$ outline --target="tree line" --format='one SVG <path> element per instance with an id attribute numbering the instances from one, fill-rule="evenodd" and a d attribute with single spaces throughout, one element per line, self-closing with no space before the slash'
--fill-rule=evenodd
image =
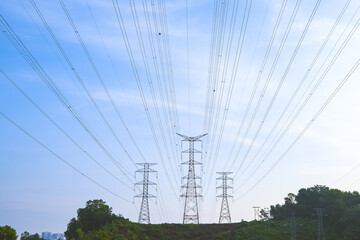
<path id="1" fill-rule="evenodd" d="M 114 239 L 118 240 L 137 239 L 145 240 L 178 239 L 206 240 L 217 239 L 266 240 L 290 240 L 290 219 L 296 219 L 296 225 L 292 232 L 298 240 L 312 240 L 317 239 L 318 222 L 316 222 L 315 209 L 323 208 L 323 224 L 327 240 L 360 240 L 360 192 L 345 192 L 319 185 L 313 187 L 300 189 L 297 194 L 289 193 L 284 199 L 284 203 L 270 206 L 270 216 L 268 211 L 261 211 L 262 220 L 229 224 L 204 224 L 194 225 L 172 224 L 162 224 L 152 225 L 133 223 L 119 215 L 114 214 L 111 208 L 101 199 L 87 201 L 85 207 L 77 209 L 77 216 L 69 221 L 65 234 L 66 240 L 105 240 Z M 0 228 L 0 240 L 15 240 L 17 237 L 16 230 L 7 225 Z M 42 240 L 38 235 L 31 235 L 27 232 L 21 234 L 21 240 Z"/>

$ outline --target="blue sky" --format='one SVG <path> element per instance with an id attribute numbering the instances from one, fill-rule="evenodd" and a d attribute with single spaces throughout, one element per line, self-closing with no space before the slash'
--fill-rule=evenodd
<path id="1" fill-rule="evenodd" d="M 21 232 L 64 231 L 68 222 L 89 199 L 103 199 L 118 213 L 136 222 L 141 201 L 132 199 L 140 190 L 133 190 L 133 183 L 141 180 L 140 174 L 135 180 L 136 162 L 157 162 L 158 179 L 152 175 L 152 181 L 158 182 L 158 189 L 151 188 L 152 194 L 157 195 L 157 203 L 150 201 L 151 223 L 182 222 L 183 200 L 179 199 L 181 176 L 186 174 L 187 168 L 179 164 L 188 157 L 179 153 L 186 147 L 174 133 L 179 132 L 190 136 L 208 133 L 203 142 L 203 158 L 197 157 L 204 165 L 196 170 L 202 176 L 203 198 L 200 202 L 200 223 L 217 222 L 220 204 L 216 199 L 216 171 L 231 171 L 237 174 L 234 179 L 234 200 L 230 207 L 233 221 L 252 220 L 252 206 L 268 207 L 279 202 L 290 192 L 296 192 L 299 188 L 322 184 L 344 190 L 359 191 L 359 150 L 360 120 L 359 71 L 354 67 L 360 56 L 360 34 L 355 25 L 360 18 L 359 1 L 334 0 L 321 2 L 315 11 L 316 1 L 270 1 L 264 0 L 234 1 L 118 1 L 116 6 L 110 1 L 80 0 L 74 1 L 33 1 L 19 0 L 0 4 L 1 23 L 6 21 L 31 54 L 71 107 L 64 106 L 7 38 L 9 30 L 2 32 L 0 36 L 0 92 L 0 225 L 9 224 Z M 107 189 L 107 191 L 85 178 L 28 136 L 3 116 L 11 120 L 68 163 Z M 320 115 L 320 110 L 351 69 L 355 69 Z M 78 114 L 95 139 L 105 148 L 104 152 L 74 116 Z M 308 101 L 292 124 L 288 124 L 307 97 Z M 52 32 L 52 36 L 35 10 L 35 4 Z M 120 28 L 116 13 L 120 9 L 124 26 Z M 276 32 L 274 28 L 283 5 L 284 9 Z M 289 151 L 289 147 L 304 129 L 307 129 Z M 19 89 L 41 109 L 40 111 L 21 93 Z M 73 27 L 64 11 L 64 6 L 73 22 Z M 289 126 L 282 136 L 281 126 Z M 54 125 L 42 112 L 46 113 L 58 127 Z M 266 54 L 273 33 L 273 43 Z M 126 31 L 127 38 L 123 37 L 121 30 Z M 334 26 L 343 9 L 343 13 Z"/>

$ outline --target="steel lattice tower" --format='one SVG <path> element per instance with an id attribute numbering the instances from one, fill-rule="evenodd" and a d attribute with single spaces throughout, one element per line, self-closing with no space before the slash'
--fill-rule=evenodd
<path id="1" fill-rule="evenodd" d="M 258 221 L 260 218 L 260 207 L 256 206 L 253 207 L 254 211 L 254 220 Z"/>
<path id="2" fill-rule="evenodd" d="M 158 172 L 154 170 L 149 167 L 157 164 L 155 163 L 136 163 L 139 165 L 143 166 L 143 168 L 136 171 L 135 173 L 139 172 L 143 173 L 143 181 L 141 181 L 134 184 L 137 185 L 142 185 L 143 189 L 142 194 L 137 195 L 134 197 L 141 197 L 142 199 L 141 208 L 140 210 L 138 222 L 141 223 L 145 223 L 149 224 L 150 222 L 149 204 L 148 201 L 149 198 L 155 198 L 156 196 L 149 194 L 148 190 L 148 186 L 151 185 L 156 185 L 156 183 L 150 181 L 149 178 L 149 173 L 156 173 Z"/>
<path id="3" fill-rule="evenodd" d="M 290 219 L 290 224 L 291 236 L 291 240 L 296 240 L 296 220 L 293 214 L 292 217 Z"/>
<path id="4" fill-rule="evenodd" d="M 198 201 L 196 199 L 203 196 L 197 192 L 197 189 L 202 187 L 197 184 L 196 180 L 201 178 L 195 174 L 195 165 L 201 165 L 200 162 L 195 161 L 195 153 L 201 153 L 201 151 L 195 149 L 195 142 L 201 142 L 200 138 L 201 138 L 208 134 L 205 134 L 193 137 L 186 136 L 178 133 L 176 134 L 184 138 L 182 141 L 189 141 L 189 149 L 182 151 L 182 153 L 189 153 L 189 160 L 182 163 L 188 165 L 188 174 L 181 179 L 186 179 L 186 184 L 180 187 L 185 188 L 185 193 L 179 196 L 185 198 L 184 212 L 183 217 L 183 224 L 187 224 L 192 223 L 199 224 Z"/>
<path id="5" fill-rule="evenodd" d="M 220 214 L 219 219 L 219 223 L 231 223 L 230 208 L 229 209 L 228 198 L 234 197 L 228 194 L 228 189 L 230 189 L 234 188 L 228 185 L 228 180 L 234 181 L 233 180 L 233 178 L 229 178 L 228 175 L 232 174 L 232 172 L 218 172 L 216 173 L 221 175 L 221 176 L 217 178 L 216 179 L 216 180 L 220 180 L 222 181 L 222 185 L 217 187 L 217 189 L 222 189 L 222 194 L 215 197 L 221 197 L 222 199 Z"/>
<path id="6" fill-rule="evenodd" d="M 315 208 L 316 213 L 318 224 L 318 238 L 316 239 L 321 240 L 326 240 L 325 235 L 324 229 L 323 226 L 323 216 L 325 216 L 324 211 L 324 209 L 322 208 Z"/>

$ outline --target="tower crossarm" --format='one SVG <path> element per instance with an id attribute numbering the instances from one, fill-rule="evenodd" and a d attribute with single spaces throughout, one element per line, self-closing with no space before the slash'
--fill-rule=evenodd
<path id="1" fill-rule="evenodd" d="M 222 197 L 233 198 L 233 195 L 227 194 L 223 194 L 225 195 L 222 194 L 220 195 L 215 196 L 218 197 Z"/>
<path id="2" fill-rule="evenodd" d="M 231 178 L 224 176 L 226 177 L 219 177 L 215 179 L 218 180 L 223 180 L 224 179 L 233 181 L 233 178 Z"/>
<path id="3" fill-rule="evenodd" d="M 157 185 L 157 184 L 151 181 L 140 181 L 136 183 L 134 184 L 136 185 Z"/>
<path id="4" fill-rule="evenodd" d="M 195 179 L 201 179 L 201 177 L 193 174 L 195 176 L 190 176 L 191 177 L 193 177 Z M 181 178 L 184 179 L 188 179 L 189 177 L 189 175 L 189 174 L 186 175 Z"/>
<path id="5" fill-rule="evenodd" d="M 200 198 L 204 196 L 198 193 L 194 194 L 189 194 L 183 193 L 185 194 L 181 194 L 180 197 L 186 197 L 184 198 L 191 197 L 195 197 Z"/>
<path id="6" fill-rule="evenodd" d="M 187 149 L 185 150 L 184 150 L 180 153 L 200 153 L 202 152 L 196 149 Z"/>
<path id="7" fill-rule="evenodd" d="M 223 188 L 229 189 L 233 189 L 233 187 L 231 186 L 225 185 L 221 185 L 223 186 L 218 186 L 215 188 L 220 189 L 225 189 Z"/>
<path id="8" fill-rule="evenodd" d="M 146 197 L 147 198 L 156 198 L 156 196 L 151 194 L 139 194 L 133 197 L 140 198 L 141 197 L 142 198 Z"/>
<path id="9" fill-rule="evenodd" d="M 197 161 L 193 161 L 193 165 L 201 165 L 203 164 Z M 188 165 L 189 164 L 187 160 L 186 162 L 183 162 L 180 164 L 184 165 Z"/>
<path id="10" fill-rule="evenodd" d="M 207 133 L 205 134 L 199 135 L 194 137 L 190 137 L 182 134 L 176 133 L 178 135 L 184 138 L 184 140 L 189 141 L 196 141 L 203 137 L 207 135 Z"/>
<path id="11" fill-rule="evenodd" d="M 193 186 L 197 188 L 202 188 L 202 186 L 198 184 L 197 184 Z M 188 186 L 189 185 L 185 184 L 180 187 L 182 188 L 187 188 Z"/>
<path id="12" fill-rule="evenodd" d="M 156 173 L 158 172 L 152 169 L 147 169 L 149 170 L 144 169 L 140 169 L 134 172 L 139 172 L 143 173 L 144 172 L 152 173 Z"/>

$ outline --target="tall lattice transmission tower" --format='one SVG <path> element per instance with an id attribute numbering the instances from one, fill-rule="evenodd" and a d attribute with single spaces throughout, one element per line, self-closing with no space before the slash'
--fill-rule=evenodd
<path id="1" fill-rule="evenodd" d="M 260 207 L 259 206 L 255 206 L 253 207 L 254 211 L 254 220 L 259 221 L 260 219 Z"/>
<path id="2" fill-rule="evenodd" d="M 137 163 L 137 165 L 140 165 L 144 167 L 140 169 L 135 172 L 135 174 L 138 173 L 143 173 L 143 180 L 139 182 L 135 183 L 135 185 L 142 185 L 143 189 L 141 194 L 134 196 L 137 197 L 141 197 L 142 199 L 138 222 L 141 223 L 145 223 L 149 224 L 150 222 L 149 202 L 148 201 L 149 198 L 156 198 L 156 196 L 149 194 L 148 187 L 150 185 L 155 185 L 157 184 L 149 180 L 149 173 L 156 173 L 158 172 L 154 170 L 149 167 L 156 165 L 156 163 Z"/>
<path id="3" fill-rule="evenodd" d="M 325 235 L 324 229 L 323 226 L 323 216 L 327 216 L 324 213 L 324 209 L 322 208 L 315 208 L 316 213 L 318 224 L 318 238 L 316 239 L 321 240 L 326 240 Z"/>
<path id="4" fill-rule="evenodd" d="M 290 226 L 291 236 L 291 240 L 296 240 L 296 220 L 293 214 L 290 218 Z"/>
<path id="5" fill-rule="evenodd" d="M 221 180 L 222 182 L 222 184 L 216 188 L 218 189 L 222 189 L 222 194 L 217 196 L 216 197 L 216 198 L 221 197 L 222 199 L 220 214 L 219 219 L 219 223 L 231 223 L 231 219 L 230 210 L 228 202 L 228 198 L 234 197 L 228 194 L 228 189 L 230 189 L 234 188 L 228 185 L 228 180 L 233 181 L 233 178 L 230 178 L 228 175 L 232 174 L 232 172 L 217 172 L 217 174 L 220 174 L 220 177 L 216 178 L 216 180 Z"/>
<path id="6" fill-rule="evenodd" d="M 200 162 L 195 161 L 195 153 L 201 153 L 201 151 L 195 149 L 195 142 L 201 142 L 201 138 L 208 134 L 205 134 L 193 137 L 186 136 L 178 133 L 176 134 L 180 136 L 184 139 L 181 141 L 185 141 L 189 142 L 189 148 L 181 153 L 188 153 L 189 157 L 188 161 L 181 163 L 188 165 L 188 174 L 181 179 L 186 180 L 186 184 L 180 187 L 185 188 L 185 193 L 179 196 L 185 198 L 184 212 L 183 217 L 183 224 L 187 224 L 192 223 L 199 224 L 199 220 L 198 203 L 197 199 L 203 195 L 199 194 L 197 189 L 202 187 L 195 181 L 201 178 L 195 174 L 195 165 L 201 165 Z"/>

